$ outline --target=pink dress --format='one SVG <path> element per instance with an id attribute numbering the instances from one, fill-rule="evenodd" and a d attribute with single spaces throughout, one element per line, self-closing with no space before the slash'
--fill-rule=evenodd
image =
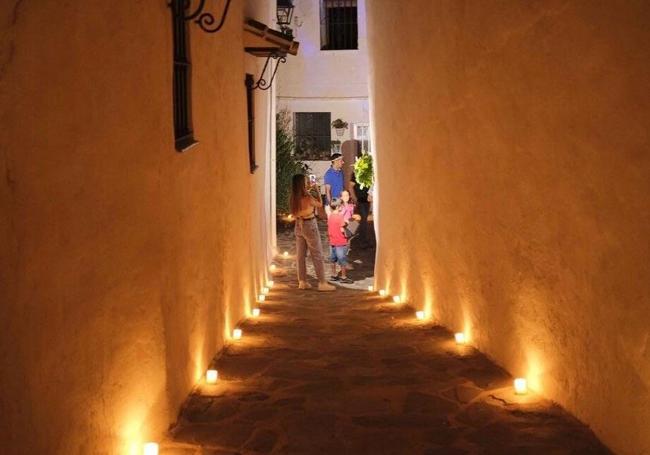
<path id="1" fill-rule="evenodd" d="M 346 204 L 348 205 L 342 205 L 341 208 L 341 213 L 345 222 L 349 221 L 349 219 L 353 217 L 352 216 L 354 212 L 354 205 L 350 203 Z"/>

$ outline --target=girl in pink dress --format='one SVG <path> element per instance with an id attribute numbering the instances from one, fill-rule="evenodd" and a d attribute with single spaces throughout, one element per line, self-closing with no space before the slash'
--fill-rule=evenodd
<path id="1" fill-rule="evenodd" d="M 348 222 L 351 218 L 356 220 L 358 216 L 354 214 L 354 210 L 355 206 L 350 200 L 350 194 L 347 190 L 343 190 L 341 194 L 341 199 L 342 203 L 340 209 L 342 215 L 345 222 Z"/>

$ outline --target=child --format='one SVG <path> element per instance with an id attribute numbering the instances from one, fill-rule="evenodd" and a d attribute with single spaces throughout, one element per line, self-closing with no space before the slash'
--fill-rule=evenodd
<path id="1" fill-rule="evenodd" d="M 346 224 L 342 211 L 342 204 L 340 199 L 333 199 L 330 204 L 331 213 L 328 218 L 328 233 L 331 249 L 332 275 L 329 281 L 338 281 L 342 283 L 349 284 L 353 283 L 352 279 L 347 278 L 347 270 L 348 264 L 347 260 L 348 246 L 348 241 L 344 234 L 344 227 Z M 341 268 L 340 277 L 337 275 L 336 268 L 337 262 Z"/>
<path id="2" fill-rule="evenodd" d="M 350 201 L 350 193 L 346 190 L 341 191 L 341 213 L 345 222 L 348 222 L 350 218 L 353 218 L 354 210 L 354 205 Z"/>

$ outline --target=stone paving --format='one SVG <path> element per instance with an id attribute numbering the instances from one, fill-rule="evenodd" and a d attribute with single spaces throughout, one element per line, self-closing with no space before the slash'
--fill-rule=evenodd
<path id="1" fill-rule="evenodd" d="M 606 454 L 612 453 L 598 441 L 590 430 L 558 406 L 535 395 L 517 396 L 512 391 L 512 377 L 472 347 L 456 346 L 449 331 L 431 322 L 415 320 L 413 309 L 354 288 L 341 288 L 332 293 L 298 290 L 292 261 L 279 265 L 288 265 L 285 276 L 275 277 L 276 285 L 262 307 L 262 316 L 242 323 L 244 338 L 227 346 L 212 362 L 219 372 L 218 385 L 201 385 L 187 400 L 168 440 L 161 447 L 161 454 L 421 454 Z M 367 275 L 371 262 L 363 262 L 355 271 L 358 277 Z"/>

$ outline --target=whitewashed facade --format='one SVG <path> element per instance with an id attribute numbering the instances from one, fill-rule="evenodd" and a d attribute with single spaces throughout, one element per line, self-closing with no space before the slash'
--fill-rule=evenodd
<path id="1" fill-rule="evenodd" d="M 307 113 L 321 113 L 315 117 L 319 123 L 319 157 L 309 152 L 305 159 L 311 166 L 314 173 L 320 178 L 329 165 L 327 159 L 330 151 L 335 151 L 340 145 L 328 142 L 324 134 L 330 134 L 329 142 L 360 139 L 364 149 L 370 149 L 369 139 L 368 66 L 368 54 L 366 34 L 366 0 L 294 0 L 295 9 L 292 27 L 295 39 L 301 43 L 298 56 L 290 59 L 280 68 L 277 93 L 277 110 L 287 109 L 292 113 L 294 131 L 297 135 L 299 153 L 301 139 L 300 120 L 295 117 Z M 350 37 L 352 27 L 327 30 L 328 8 L 345 7 L 348 22 L 356 10 L 356 37 Z M 340 42 L 332 47 L 357 47 L 354 49 L 322 49 L 327 46 L 328 33 L 344 33 L 344 40 L 353 40 L 351 46 L 349 41 L 341 46 Z M 329 122 L 340 119 L 348 123 L 348 128 L 340 133 L 330 126 L 326 128 L 323 113 L 329 113 Z M 329 144 L 327 152 L 321 152 Z M 322 160 L 314 163 L 314 158 Z"/>

